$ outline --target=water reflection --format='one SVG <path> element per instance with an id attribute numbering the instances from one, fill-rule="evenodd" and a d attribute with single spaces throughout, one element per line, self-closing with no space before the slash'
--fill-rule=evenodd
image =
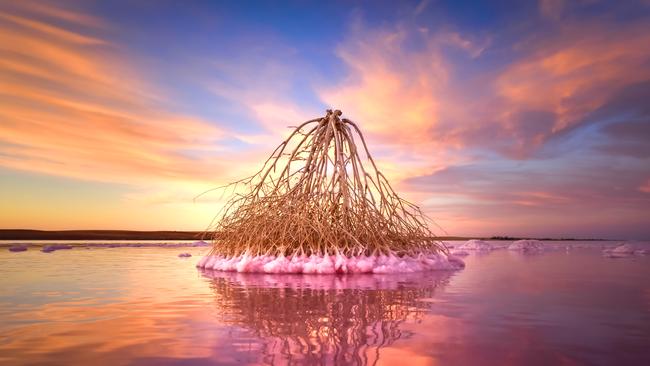
<path id="1" fill-rule="evenodd" d="M 224 316 L 240 326 L 250 329 L 263 343 L 260 362 L 267 364 L 346 364 L 359 365 L 376 364 L 382 356 L 382 349 L 390 346 L 399 339 L 411 337 L 411 332 L 401 329 L 404 322 L 420 322 L 423 316 L 434 304 L 432 300 L 436 292 L 446 285 L 452 273 L 444 272 L 397 275 L 317 276 L 224 273 L 210 270 L 201 270 L 202 275 L 211 279 L 210 287 L 214 290 L 216 307 L 224 312 Z"/>

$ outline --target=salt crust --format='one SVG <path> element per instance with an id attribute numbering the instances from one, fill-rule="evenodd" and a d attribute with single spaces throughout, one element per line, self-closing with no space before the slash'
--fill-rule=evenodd
<path id="1" fill-rule="evenodd" d="M 358 256 L 347 257 L 342 255 L 280 256 L 276 257 L 271 255 L 251 256 L 247 254 L 234 257 L 226 257 L 213 255 L 204 257 L 198 262 L 197 267 L 204 269 L 245 273 L 294 273 L 317 274 L 356 273 L 403 273 L 436 270 L 456 270 L 464 268 L 465 264 L 462 259 L 451 255 L 433 253 L 401 257 L 394 255 Z"/>
<path id="2" fill-rule="evenodd" d="M 544 247 L 542 242 L 537 240 L 519 240 L 512 243 L 508 248 L 509 250 L 528 251 L 543 251 Z"/>
<path id="3" fill-rule="evenodd" d="M 494 247 L 489 243 L 485 241 L 481 240 L 471 239 L 473 240 L 469 240 L 465 243 L 456 248 L 459 250 L 463 250 L 463 251 L 467 250 L 486 251 L 494 249 Z"/>
<path id="4" fill-rule="evenodd" d="M 645 248 L 635 245 L 628 243 L 619 243 L 619 245 L 614 248 L 609 248 L 604 250 L 603 253 L 606 257 L 615 258 L 626 257 L 636 255 L 645 255 L 650 254 L 650 249 Z"/>

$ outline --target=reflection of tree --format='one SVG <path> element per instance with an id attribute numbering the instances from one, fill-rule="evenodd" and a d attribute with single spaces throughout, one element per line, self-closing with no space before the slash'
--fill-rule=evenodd
<path id="1" fill-rule="evenodd" d="M 432 297 L 437 287 L 446 284 L 450 274 L 442 272 L 420 273 L 416 275 L 360 275 L 356 276 L 280 275 L 229 273 L 204 270 L 202 274 L 213 279 L 211 286 L 215 293 L 215 300 L 219 309 L 229 317 L 235 315 L 237 324 L 250 329 L 264 342 L 263 362 L 267 364 L 290 364 L 301 363 L 366 365 L 376 363 L 379 358 L 381 349 L 408 335 L 399 329 L 401 323 L 408 320 L 418 321 L 422 312 L 431 304 L 419 300 Z"/>

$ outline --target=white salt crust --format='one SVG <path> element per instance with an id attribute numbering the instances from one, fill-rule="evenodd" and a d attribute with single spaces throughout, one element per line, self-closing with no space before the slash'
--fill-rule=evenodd
<path id="1" fill-rule="evenodd" d="M 603 253 L 606 257 L 615 258 L 631 256 L 636 255 L 645 255 L 650 254 L 650 249 L 643 248 L 627 243 L 621 243 L 614 248 L 604 249 Z"/>
<path id="2" fill-rule="evenodd" d="M 519 240 L 512 243 L 508 248 L 509 250 L 528 251 L 543 251 L 544 247 L 542 242 L 537 240 Z"/>
<path id="3" fill-rule="evenodd" d="M 464 250 L 462 251 L 469 250 L 484 251 L 488 251 L 494 249 L 495 249 L 491 244 L 485 241 L 472 239 L 473 240 L 469 240 L 465 243 L 456 248 L 459 250 Z"/>
<path id="4" fill-rule="evenodd" d="M 270 255 L 254 256 L 245 254 L 237 257 L 209 256 L 203 257 L 197 264 L 198 268 L 243 273 L 296 273 L 313 274 L 358 273 L 403 273 L 436 270 L 456 270 L 464 268 L 465 264 L 463 260 L 452 255 L 440 254 L 421 254 L 417 256 L 409 256 L 399 257 L 394 255 L 360 256 L 347 257 L 342 255 L 323 256 L 319 255 L 303 256 L 274 256 Z"/>

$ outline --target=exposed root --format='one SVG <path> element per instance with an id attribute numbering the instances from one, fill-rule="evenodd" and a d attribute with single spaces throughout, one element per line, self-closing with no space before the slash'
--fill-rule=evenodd
<path id="1" fill-rule="evenodd" d="M 242 184 L 247 187 L 247 193 L 237 194 L 226 204 L 212 229 L 214 245 L 210 255 L 222 258 L 263 257 L 283 258 L 320 256 L 369 257 L 376 256 L 417 257 L 421 255 L 447 254 L 447 249 L 437 240 L 426 224 L 426 218 L 418 207 L 400 198 L 393 190 L 386 178 L 377 168 L 359 128 L 354 122 L 340 117 L 342 112 L 328 110 L 325 117 L 311 120 L 300 125 L 277 147 L 258 172 L 252 176 L 233 183 L 229 186 Z"/>

